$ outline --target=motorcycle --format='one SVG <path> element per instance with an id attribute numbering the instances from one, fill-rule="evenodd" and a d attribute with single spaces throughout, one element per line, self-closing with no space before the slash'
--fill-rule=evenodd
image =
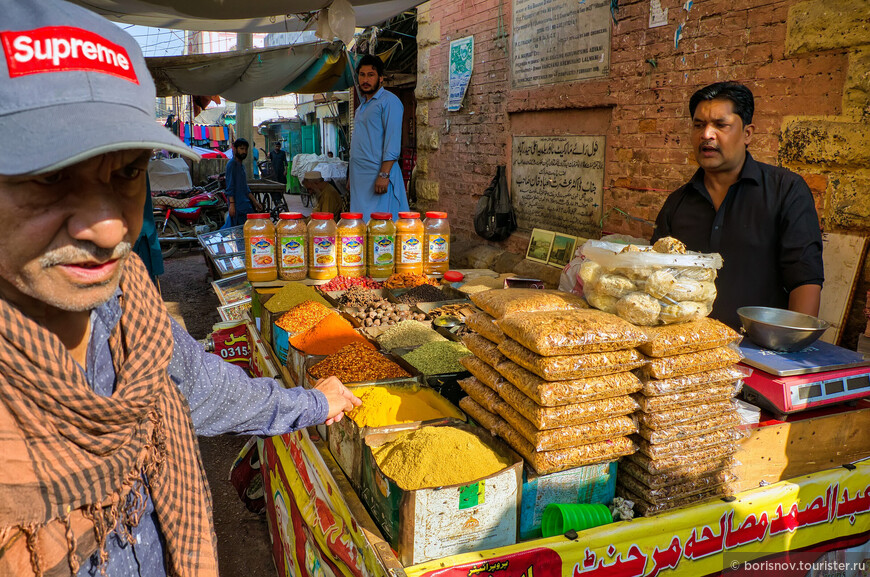
<path id="1" fill-rule="evenodd" d="M 213 190 L 197 189 L 201 191 L 188 198 L 177 198 L 166 196 L 157 196 L 152 199 L 154 206 L 153 211 L 163 258 L 168 258 L 177 252 L 180 245 L 196 242 L 199 235 L 218 230 L 225 222 L 228 209 L 224 190 Z"/>

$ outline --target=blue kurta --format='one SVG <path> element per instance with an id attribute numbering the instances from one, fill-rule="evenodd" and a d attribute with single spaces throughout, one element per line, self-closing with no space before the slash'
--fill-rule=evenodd
<path id="1" fill-rule="evenodd" d="M 409 211 L 408 202 L 401 169 L 398 161 L 401 151 L 403 106 L 398 97 L 381 87 L 369 100 L 362 102 L 355 113 L 349 165 L 350 203 L 351 212 L 363 212 L 363 219 L 368 221 L 371 212 L 392 212 L 394 220 L 398 218 L 398 211 Z M 390 172 L 390 182 L 388 190 L 385 194 L 375 194 L 374 186 L 382 161 L 395 161 Z"/>

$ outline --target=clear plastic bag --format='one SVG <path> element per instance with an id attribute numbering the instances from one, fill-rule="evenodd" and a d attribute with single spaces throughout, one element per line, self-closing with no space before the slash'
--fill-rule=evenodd
<path id="1" fill-rule="evenodd" d="M 499 350 L 498 345 L 479 335 L 471 333 L 462 337 L 463 344 L 478 358 L 492 367 L 496 367 L 500 363 L 508 360 Z"/>
<path id="2" fill-rule="evenodd" d="M 497 326 L 493 317 L 483 312 L 475 312 L 465 318 L 465 323 L 468 328 L 473 331 L 491 341 L 497 344 L 501 343 L 506 337 L 502 330 Z"/>
<path id="3" fill-rule="evenodd" d="M 741 422 L 737 413 L 733 412 L 711 417 L 707 419 L 674 425 L 670 427 L 657 429 L 651 429 L 645 426 L 639 426 L 639 435 L 651 443 L 666 443 L 693 436 L 705 434 L 722 429 L 734 430 Z"/>
<path id="4" fill-rule="evenodd" d="M 643 365 L 645 361 L 644 357 L 634 349 L 575 355 L 564 355 L 547 357 L 536 354 L 511 339 L 507 339 L 498 346 L 499 351 L 510 360 L 548 381 L 559 381 L 588 378 L 633 370 Z"/>
<path id="5" fill-rule="evenodd" d="M 617 314 L 631 323 L 642 326 L 652 326 L 697 320 L 709 314 L 716 296 L 715 280 L 716 270 L 723 265 L 719 254 L 690 253 L 677 239 L 666 237 L 651 247 L 628 246 L 599 241 L 587 241 L 581 249 L 585 260 L 579 272 L 587 302 L 595 308 Z"/>
<path id="6" fill-rule="evenodd" d="M 508 336 L 534 352 L 544 356 L 564 355 L 603 352 L 633 348 L 646 341 L 648 337 L 644 331 L 613 315 L 598 310 L 586 309 L 585 310 L 551 311 L 513 314 L 498 321 L 499 328 Z"/>
<path id="7" fill-rule="evenodd" d="M 658 459 L 676 457 L 682 457 L 686 459 L 691 459 L 700 451 L 707 450 L 725 444 L 735 444 L 740 437 L 739 433 L 733 429 L 722 429 L 703 434 L 663 443 L 653 444 L 640 437 L 634 440 L 639 446 L 639 451 L 653 459 Z"/>
<path id="8" fill-rule="evenodd" d="M 460 358 L 459 362 L 483 384 L 496 391 L 499 382 L 503 380 L 502 375 L 492 367 L 475 356 L 471 355 Z"/>
<path id="9" fill-rule="evenodd" d="M 705 420 L 725 414 L 736 414 L 736 407 L 732 400 L 724 400 L 719 402 L 681 407 L 668 411 L 658 411 L 650 413 L 638 413 L 639 424 L 654 430 L 671 427 L 681 424 Z"/>
<path id="10" fill-rule="evenodd" d="M 630 414 L 637 410 L 638 404 L 629 396 L 616 397 L 583 403 L 579 403 L 554 407 L 543 407 L 537 404 L 508 382 L 502 382 L 498 390 L 500 397 L 534 425 L 537 429 L 544 430 L 592 422 L 597 420 Z"/>
<path id="11" fill-rule="evenodd" d="M 737 476 L 727 470 L 720 473 L 664 487 L 654 488 L 647 486 L 643 481 L 628 474 L 623 470 L 619 470 L 619 481 L 624 487 L 651 504 L 658 505 L 663 505 L 673 501 L 696 495 L 719 490 L 727 491 L 730 484 L 737 480 Z"/>
<path id="12" fill-rule="evenodd" d="M 561 449 L 598 442 L 619 437 L 627 436 L 637 431 L 636 422 L 628 415 L 604 419 L 582 424 L 544 430 L 540 430 L 533 424 L 507 403 L 502 402 L 497 408 L 498 414 L 530 443 L 536 451 L 548 451 Z"/>
<path id="13" fill-rule="evenodd" d="M 737 341 L 741 338 L 738 333 L 726 325 L 714 319 L 705 318 L 685 323 L 673 324 L 647 328 L 646 333 L 649 341 L 638 345 L 638 349 L 645 355 L 656 358 L 701 351 L 721 347 Z"/>
<path id="14" fill-rule="evenodd" d="M 474 377 L 471 377 L 457 381 L 463 390 L 482 407 L 488 411 L 494 413 L 498 413 L 498 406 L 504 403 L 499 396 L 499 394 L 490 388 L 482 384 L 479 380 Z"/>
<path id="15" fill-rule="evenodd" d="M 739 367 L 729 366 L 723 368 L 660 380 L 641 375 L 643 384 L 641 392 L 646 396 L 678 395 L 686 392 L 729 383 L 734 383 L 748 375 L 746 371 Z"/>
<path id="16" fill-rule="evenodd" d="M 713 349 L 661 358 L 649 359 L 642 371 L 643 375 L 658 379 L 665 379 L 727 367 L 740 361 L 743 357 L 739 351 L 731 347 L 727 346 Z"/>
<path id="17" fill-rule="evenodd" d="M 742 384 L 739 380 L 736 384 L 728 383 L 716 386 L 684 392 L 678 394 L 655 397 L 647 397 L 643 395 L 634 395 L 635 400 L 637 400 L 643 412 L 648 413 L 671 410 L 676 408 L 700 404 L 708 404 L 730 399 L 737 395 L 741 391 Z"/>
<path id="18" fill-rule="evenodd" d="M 484 428 L 494 435 L 498 435 L 500 430 L 503 430 L 507 423 L 499 416 L 488 411 L 481 406 L 469 396 L 465 396 L 459 402 L 459 407 L 469 416 Z"/>
<path id="19" fill-rule="evenodd" d="M 634 453 L 630 459 L 639 467 L 651 474 L 670 473 L 675 474 L 682 473 L 697 474 L 705 471 L 716 470 L 709 467 L 717 468 L 716 461 L 730 461 L 732 456 L 737 450 L 737 445 L 733 443 L 724 443 L 692 452 L 691 456 L 679 454 L 662 457 L 654 459 L 643 453 Z"/>
<path id="20" fill-rule="evenodd" d="M 498 435 L 520 454 L 533 469 L 540 475 L 551 473 L 591 464 L 612 461 L 632 453 L 637 449 L 629 437 L 621 437 L 580 446 L 550 451 L 536 451 L 531 443 L 502 419 L 498 431 Z"/>
<path id="21" fill-rule="evenodd" d="M 681 507 L 692 505 L 713 499 L 722 497 L 728 494 L 728 490 L 725 486 L 720 486 L 711 490 L 695 495 L 673 499 L 665 503 L 656 505 L 649 502 L 639 496 L 621 484 L 617 483 L 617 487 L 616 494 L 623 498 L 634 502 L 634 510 L 637 515 L 644 517 L 658 514 L 672 510 Z"/>
<path id="22" fill-rule="evenodd" d="M 538 404 L 542 406 L 556 406 L 584 402 L 630 394 L 638 391 L 642 386 L 640 380 L 632 372 L 625 372 L 591 378 L 560 381 L 547 381 L 511 361 L 506 361 L 498 365 L 498 372 L 513 385 Z"/>
<path id="23" fill-rule="evenodd" d="M 545 290 L 513 288 L 509 289 L 495 289 L 469 295 L 474 304 L 496 319 L 519 312 L 526 312 L 588 308 L 582 297 L 573 294 L 555 290 Z"/>
<path id="24" fill-rule="evenodd" d="M 721 485 L 729 479 L 737 477 L 732 472 L 736 463 L 733 459 L 719 459 L 706 463 L 692 463 L 692 470 L 685 469 L 667 473 L 652 474 L 635 464 L 629 457 L 621 461 L 619 465 L 619 475 L 626 474 L 642 481 L 644 485 L 652 489 L 659 489 L 689 483 L 706 484 L 710 486 Z"/>

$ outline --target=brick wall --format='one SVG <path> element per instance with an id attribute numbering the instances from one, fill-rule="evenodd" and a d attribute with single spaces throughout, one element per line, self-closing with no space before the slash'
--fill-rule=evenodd
<path id="1" fill-rule="evenodd" d="M 756 97 L 755 136 L 749 150 L 760 161 L 786 166 L 804 176 L 814 193 L 824 230 L 870 232 L 870 33 L 870 2 L 842 0 L 773 1 L 713 0 L 698 2 L 687 12 L 681 0 L 661 0 L 669 12 L 667 26 L 648 29 L 650 1 L 620 1 L 611 38 L 611 71 L 607 78 L 513 90 L 510 85 L 511 0 L 431 0 L 419 8 L 417 114 L 421 205 L 449 211 L 455 235 L 474 236 L 471 218 L 476 203 L 500 163 L 509 166 L 512 134 L 605 134 L 607 139 L 604 200 L 605 230 L 649 237 L 653 227 L 623 218 L 613 207 L 652 222 L 668 193 L 685 182 L 697 169 L 688 146 L 688 99 L 695 90 L 715 81 L 736 80 L 749 84 Z M 470 35 L 475 37 L 474 70 L 463 108 L 458 113 L 445 111 L 449 41 Z M 523 253 L 529 237 L 521 231 L 504 243 L 506 248 Z M 864 295 L 870 279 L 870 267 L 865 267 L 857 295 Z M 674 32 L 682 24 L 680 46 L 674 47 Z M 859 298 L 852 310 L 864 309 L 864 301 Z"/>

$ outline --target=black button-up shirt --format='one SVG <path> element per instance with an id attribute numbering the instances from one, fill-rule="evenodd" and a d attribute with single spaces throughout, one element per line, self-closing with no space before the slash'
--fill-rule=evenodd
<path id="1" fill-rule="evenodd" d="M 800 176 L 785 169 L 757 162 L 748 153 L 739 178 L 729 189 L 718 211 L 714 209 L 713 202 L 704 184 L 704 170 L 699 169 L 688 183 L 675 191 L 666 200 L 657 218 L 653 241 L 666 236 L 673 236 L 686 244 L 689 250 L 707 253 L 720 253 L 724 261 L 716 282 L 718 295 L 710 315 L 735 328 L 741 326 L 736 311 L 741 306 L 761 306 L 787 308 L 789 292 L 804 284 L 822 284 L 824 279 L 821 232 L 813 198 L 808 186 Z"/>

